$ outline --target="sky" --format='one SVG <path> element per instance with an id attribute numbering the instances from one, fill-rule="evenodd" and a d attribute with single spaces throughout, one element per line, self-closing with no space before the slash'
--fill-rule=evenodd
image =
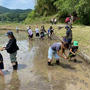
<path id="1" fill-rule="evenodd" d="M 0 6 L 2 6 L 6 7 L 10 9 L 34 9 L 35 1 L 36 0 L 0 0 Z"/>

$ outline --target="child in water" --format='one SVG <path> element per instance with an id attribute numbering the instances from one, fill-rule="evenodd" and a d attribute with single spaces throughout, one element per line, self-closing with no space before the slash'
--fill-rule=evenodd
<path id="1" fill-rule="evenodd" d="M 54 32 L 54 30 L 52 26 L 50 26 L 50 28 L 48 30 L 48 37 L 51 38 L 51 36 Z"/>
<path id="2" fill-rule="evenodd" d="M 2 49 L 5 50 L 10 54 L 10 58 L 13 68 L 13 70 L 17 70 L 18 69 L 18 65 L 17 58 L 16 59 L 17 52 L 19 49 L 18 45 L 17 47 L 17 42 L 15 36 L 14 38 L 13 32 L 9 31 L 8 31 L 6 35 L 7 37 L 8 35 L 9 41 L 7 45 L 5 45 L 7 46 Z"/>
<path id="3" fill-rule="evenodd" d="M 28 34 L 29 39 L 32 39 L 33 37 L 33 33 L 31 27 L 29 25 Z"/>
<path id="4" fill-rule="evenodd" d="M 37 25 L 35 30 L 36 34 L 36 37 L 39 37 L 39 29 Z"/>
<path id="5" fill-rule="evenodd" d="M 56 60 L 56 63 L 58 66 L 59 62 L 60 57 L 65 58 L 63 59 L 67 59 L 68 58 L 65 52 L 65 50 L 67 50 L 69 46 L 67 43 L 61 42 L 63 43 L 59 42 L 57 43 L 55 43 L 49 47 L 48 52 L 48 65 L 51 65 L 53 57 L 53 55 Z"/>
<path id="6" fill-rule="evenodd" d="M 40 38 L 43 39 L 44 39 L 46 31 L 44 26 L 41 26 Z"/>
<path id="7" fill-rule="evenodd" d="M 74 41 L 73 44 L 74 45 L 70 47 L 69 57 L 71 62 L 72 58 L 74 59 L 74 62 L 77 62 L 76 58 L 76 54 L 78 50 L 78 41 Z"/>
<path id="8" fill-rule="evenodd" d="M 2 73 L 2 69 L 4 69 L 3 57 L 0 52 L 0 75 L 3 76 L 4 76 L 3 71 Z M 1 48 L 0 50 L 2 51 L 4 49 Z"/>

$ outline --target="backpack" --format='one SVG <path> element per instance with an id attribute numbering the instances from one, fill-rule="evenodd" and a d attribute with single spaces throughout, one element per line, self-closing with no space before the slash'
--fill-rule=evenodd
<path id="1" fill-rule="evenodd" d="M 65 23 L 70 22 L 70 18 L 68 16 L 65 20 Z"/>

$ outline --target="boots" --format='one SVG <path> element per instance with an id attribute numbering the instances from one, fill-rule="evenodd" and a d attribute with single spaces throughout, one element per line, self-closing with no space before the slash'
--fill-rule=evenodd
<path id="1" fill-rule="evenodd" d="M 60 65 L 60 63 L 58 59 L 56 62 L 57 65 Z"/>
<path id="2" fill-rule="evenodd" d="M 51 66 L 51 62 L 48 62 L 48 65 Z"/>
<path id="3" fill-rule="evenodd" d="M 17 70 L 18 68 L 18 62 L 15 62 L 14 66 L 13 64 L 13 70 Z"/>

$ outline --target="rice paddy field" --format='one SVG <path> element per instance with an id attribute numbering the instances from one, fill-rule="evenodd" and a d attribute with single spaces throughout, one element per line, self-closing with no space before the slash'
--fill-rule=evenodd
<path id="1" fill-rule="evenodd" d="M 84 53 L 89 56 L 90 56 L 90 26 L 77 25 L 73 25 L 72 32 L 73 30 L 73 40 L 75 40 L 79 42 L 79 47 L 80 51 Z M 23 30 L 27 30 L 27 27 L 30 26 L 31 26 L 32 30 L 35 31 L 36 24 L 24 25 L 26 24 L 19 24 L 21 23 L 17 24 L 16 23 L 14 24 L 0 24 L 0 30 L 4 29 L 9 30 L 15 30 L 16 29 L 16 25 L 19 29 Z M 57 25 L 53 25 L 53 27 L 55 31 L 55 35 L 59 37 L 65 36 L 66 30 L 65 29 L 65 25 L 63 24 L 59 24 Z M 52 25 L 50 24 L 37 24 L 39 28 L 43 25 L 44 25 L 46 30 L 48 30 L 48 28 Z M 61 29 L 58 29 L 58 27 L 61 27 Z M 0 34 L 1 35 L 2 35 L 1 31 Z"/>

